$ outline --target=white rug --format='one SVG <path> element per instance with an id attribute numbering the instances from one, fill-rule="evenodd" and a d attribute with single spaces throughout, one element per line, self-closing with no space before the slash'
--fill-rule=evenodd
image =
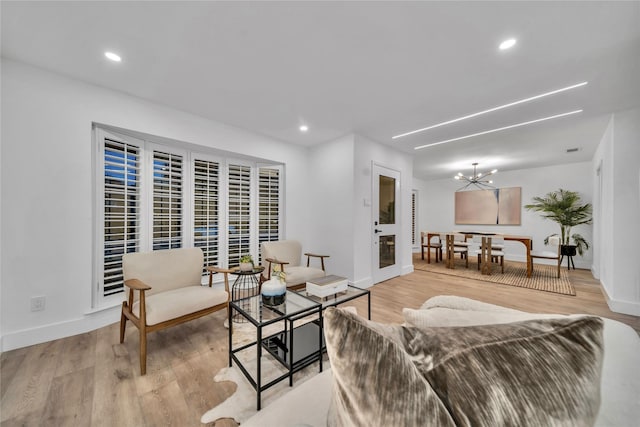
<path id="1" fill-rule="evenodd" d="M 201 423 L 210 423 L 222 419 L 232 419 L 237 423 L 241 424 L 257 413 L 256 404 L 256 392 L 239 368 L 234 363 L 234 366 L 224 368 L 218 372 L 214 378 L 215 382 L 231 381 L 237 384 L 236 392 L 223 402 L 205 413 L 201 418 Z M 289 381 L 285 379 L 262 392 L 261 399 L 262 409 L 281 396 L 319 373 L 319 363 L 315 363 L 294 374 L 294 380 L 293 387 L 289 387 Z M 286 372 L 282 366 L 270 356 L 263 356 L 262 368 L 263 374 L 263 383 L 267 383 L 264 379 L 271 379 Z M 329 364 L 325 357 L 323 364 L 323 369 L 329 369 Z M 249 370 L 255 374 L 256 370 Z"/>
<path id="2" fill-rule="evenodd" d="M 215 382 L 231 381 L 237 384 L 236 392 L 220 404 L 206 412 L 201 418 L 201 423 L 210 423 L 222 419 L 232 419 L 241 424 L 257 413 L 256 405 L 257 401 L 256 391 L 235 363 L 232 367 L 223 368 L 214 377 Z M 293 387 L 289 387 L 288 378 L 283 380 L 262 392 L 261 399 L 262 408 L 266 407 L 281 396 L 319 373 L 319 366 L 317 362 L 294 374 Z M 286 372 L 286 369 L 264 349 L 261 358 L 262 384 L 265 384 Z M 255 327 L 250 324 L 239 324 L 233 323 L 233 334 L 234 348 L 253 341 L 256 339 Z M 243 362 L 243 366 L 256 378 L 256 350 L 254 346 L 236 354 Z M 331 368 L 325 353 L 323 360 L 323 370 Z M 356 312 L 354 307 L 344 307 L 350 311 Z"/>

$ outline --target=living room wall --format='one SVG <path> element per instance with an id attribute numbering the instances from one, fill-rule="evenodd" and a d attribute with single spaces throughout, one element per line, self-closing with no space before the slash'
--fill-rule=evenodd
<path id="1" fill-rule="evenodd" d="M 286 235 L 298 238 L 308 248 L 309 201 L 312 196 L 308 189 L 308 149 L 285 143 L 124 94 L 74 80 L 14 61 L 2 59 L 2 82 L 1 235 L 1 349 L 6 350 L 84 332 L 116 321 L 119 317 L 119 307 L 98 311 L 91 305 L 92 291 L 94 180 L 92 165 L 92 123 L 96 122 L 199 145 L 285 163 Z M 46 295 L 45 311 L 30 312 L 30 298 Z"/>
<path id="2" fill-rule="evenodd" d="M 640 158 L 640 108 L 623 111 L 614 114 L 594 156 L 592 168 L 596 172 L 592 181 L 594 189 L 594 224 L 597 239 L 603 243 L 595 247 L 597 253 L 594 259 L 594 276 L 599 278 L 604 288 L 608 304 L 612 311 L 640 316 L 640 269 L 634 258 L 640 237 L 640 168 L 638 162 Z"/>
<path id="3" fill-rule="evenodd" d="M 559 232 L 559 227 L 556 223 L 545 219 L 538 213 L 521 208 L 521 225 L 508 226 L 468 225 L 456 225 L 454 218 L 454 193 L 461 185 L 459 181 L 447 178 L 442 180 L 426 181 L 414 179 L 414 188 L 419 191 L 419 230 L 424 231 L 472 230 L 491 231 L 507 234 L 532 236 L 534 248 L 540 249 L 544 247 L 543 241 L 546 236 Z M 522 205 L 529 204 L 534 196 L 542 196 L 559 188 L 580 192 L 584 202 L 592 202 L 592 162 L 580 162 L 540 168 L 535 168 L 512 171 L 498 172 L 493 179 L 497 187 L 522 187 Z M 525 246 L 518 242 L 506 242 L 506 259 L 526 262 Z M 583 256 L 574 257 L 576 268 L 592 268 L 592 253 L 589 249 Z M 592 226 L 575 227 L 572 232 L 579 232 L 592 244 Z"/>

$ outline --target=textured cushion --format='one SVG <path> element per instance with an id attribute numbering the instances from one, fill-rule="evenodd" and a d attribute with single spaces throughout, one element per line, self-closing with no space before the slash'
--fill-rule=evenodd
<path id="1" fill-rule="evenodd" d="M 484 325 L 511 323 L 511 322 L 539 319 L 548 319 L 568 317 L 575 318 L 583 316 L 581 315 L 564 316 L 559 314 L 547 314 L 519 312 L 512 313 L 499 311 L 494 312 L 490 311 L 471 311 L 445 308 L 443 307 L 435 307 L 427 310 L 417 310 L 406 308 L 403 309 L 403 316 L 407 324 L 420 328 L 435 327 L 463 326 Z"/>
<path id="2" fill-rule="evenodd" d="M 399 327 L 383 325 L 368 321 L 340 309 L 328 308 L 325 313 L 324 320 L 326 345 L 333 372 L 333 390 L 327 426 L 399 426 L 424 425 L 428 419 L 431 425 L 453 426 L 454 424 L 446 409 L 429 384 L 412 362 L 402 347 Z"/>
<path id="3" fill-rule="evenodd" d="M 145 297 L 147 326 L 156 324 L 220 304 L 227 302 L 228 296 L 226 291 L 198 285 L 184 287 Z M 139 317 L 139 302 L 134 302 L 132 309 L 133 313 Z"/>
<path id="4" fill-rule="evenodd" d="M 130 253 L 122 256 L 124 280 L 137 279 L 152 287 L 152 289 L 146 292 L 146 296 L 185 286 L 200 285 L 202 277 L 203 255 L 201 248 L 181 248 L 148 252 Z M 136 300 L 139 292 L 135 292 Z"/>
<path id="5" fill-rule="evenodd" d="M 328 425 L 424 425 L 426 420 L 433 425 L 473 425 L 482 426 L 505 425 L 591 425 L 595 420 L 599 404 L 600 374 L 602 359 L 602 319 L 593 317 L 546 319 L 498 325 L 449 328 L 422 328 L 380 325 L 336 310 L 327 309 L 325 319 L 325 334 L 334 376 L 334 392 Z M 438 395 L 440 403 L 434 401 L 433 391 Z M 445 406 L 452 419 L 441 408 Z M 429 415 L 422 414 L 428 407 Z M 428 380 L 429 389 L 422 379 Z"/>

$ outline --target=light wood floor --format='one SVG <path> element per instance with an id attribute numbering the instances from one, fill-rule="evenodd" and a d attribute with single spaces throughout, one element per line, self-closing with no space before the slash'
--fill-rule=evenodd
<path id="1" fill-rule="evenodd" d="M 148 344 L 148 374 L 142 378 L 139 374 L 137 329 L 129 326 L 124 344 L 119 344 L 118 325 L 114 324 L 88 333 L 3 353 L 1 357 L 1 426 L 155 426 L 159 425 L 198 426 L 201 414 L 221 402 L 236 389 L 233 383 L 213 383 L 213 376 L 227 364 L 227 330 L 222 325 L 225 313 L 219 312 L 202 319 L 152 334 Z M 586 313 L 608 317 L 628 324 L 640 332 L 640 318 L 613 313 L 608 309 L 599 285 L 586 270 L 570 271 L 570 278 L 577 291 L 577 296 L 567 296 L 459 278 L 420 271 L 379 284 L 372 288 L 372 320 L 384 322 L 402 323 L 402 307 L 418 308 L 429 297 L 443 294 L 464 296 L 529 312 Z M 366 313 L 366 300 L 354 303 L 360 313 Z M 235 426 L 233 422 L 226 420 L 216 426 Z"/>

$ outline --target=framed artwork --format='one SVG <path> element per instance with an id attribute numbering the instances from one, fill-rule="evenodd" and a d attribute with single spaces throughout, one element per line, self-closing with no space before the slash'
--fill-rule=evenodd
<path id="1" fill-rule="evenodd" d="M 455 193 L 455 224 L 464 225 L 521 225 L 521 187 L 507 187 L 509 188 L 469 191 L 460 191 Z"/>

